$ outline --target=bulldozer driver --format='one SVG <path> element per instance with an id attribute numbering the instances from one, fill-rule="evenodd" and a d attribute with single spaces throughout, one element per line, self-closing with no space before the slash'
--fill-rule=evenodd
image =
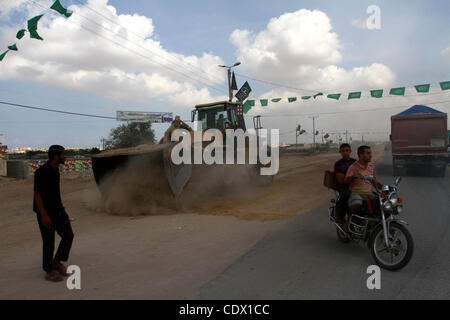
<path id="1" fill-rule="evenodd" d="M 170 126 L 166 131 L 163 137 L 160 142 L 161 143 L 166 143 L 171 141 L 171 136 L 173 131 L 177 129 L 184 129 L 190 131 L 192 131 L 192 128 L 183 121 L 180 118 L 180 116 L 176 116 L 174 120 L 172 122 Z"/>

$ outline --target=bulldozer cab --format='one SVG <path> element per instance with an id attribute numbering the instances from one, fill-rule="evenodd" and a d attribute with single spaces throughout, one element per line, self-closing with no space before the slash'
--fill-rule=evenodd
<path id="1" fill-rule="evenodd" d="M 223 131 L 227 129 L 239 129 L 246 130 L 245 122 L 242 110 L 242 104 L 235 102 L 223 101 L 214 103 L 206 104 L 196 105 L 194 110 L 192 112 L 192 122 L 194 122 L 197 114 L 197 120 L 201 125 L 201 130 L 203 131 L 214 128 Z"/>

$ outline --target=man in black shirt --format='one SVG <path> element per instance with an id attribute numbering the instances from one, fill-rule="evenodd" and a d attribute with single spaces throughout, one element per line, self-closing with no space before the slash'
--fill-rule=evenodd
<path id="1" fill-rule="evenodd" d="M 350 144 L 344 143 L 340 146 L 339 151 L 342 158 L 335 163 L 334 168 L 336 179 L 338 183 L 339 199 L 336 205 L 336 222 L 343 223 L 345 218 L 346 208 L 347 202 L 350 195 L 350 191 L 348 185 L 344 183 L 345 176 L 348 169 L 356 160 L 356 159 L 350 157 L 352 151 Z"/>
<path id="2" fill-rule="evenodd" d="M 45 279 L 51 281 L 63 281 L 62 276 L 67 276 L 66 269 L 62 261 L 67 261 L 74 236 L 72 230 L 69 218 L 62 204 L 60 193 L 60 182 L 59 165 L 65 163 L 65 156 L 64 147 L 57 145 L 52 145 L 48 150 L 49 159 L 46 163 L 37 169 L 34 176 L 34 193 L 33 210 L 37 215 L 37 219 L 43 242 L 43 268 L 46 273 Z M 54 255 L 55 230 L 61 238 L 55 257 Z"/>

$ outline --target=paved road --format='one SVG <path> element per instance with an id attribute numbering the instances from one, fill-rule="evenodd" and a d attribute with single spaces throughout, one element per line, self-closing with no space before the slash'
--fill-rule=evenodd
<path id="1" fill-rule="evenodd" d="M 405 203 L 402 218 L 410 223 L 409 228 L 415 241 L 415 251 L 409 265 L 397 272 L 381 270 L 381 290 L 368 290 L 366 286 L 367 275 L 366 268 L 374 263 L 365 244 L 343 244 L 337 240 L 334 228 L 328 221 L 327 206 L 323 206 L 289 221 L 281 228 L 263 239 L 215 279 L 202 287 L 197 299 L 450 299 L 450 170 L 445 178 L 415 177 L 404 177 L 399 189 Z M 377 167 L 382 183 L 391 183 L 393 179 L 389 152 Z"/>

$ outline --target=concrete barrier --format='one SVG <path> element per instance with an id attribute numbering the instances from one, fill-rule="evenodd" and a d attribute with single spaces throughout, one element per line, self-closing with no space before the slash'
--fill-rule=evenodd
<path id="1" fill-rule="evenodd" d="M 28 165 L 28 161 L 24 160 L 7 160 L 7 176 L 12 178 L 21 179 L 25 179 L 29 177 L 30 176 L 29 171 Z"/>

